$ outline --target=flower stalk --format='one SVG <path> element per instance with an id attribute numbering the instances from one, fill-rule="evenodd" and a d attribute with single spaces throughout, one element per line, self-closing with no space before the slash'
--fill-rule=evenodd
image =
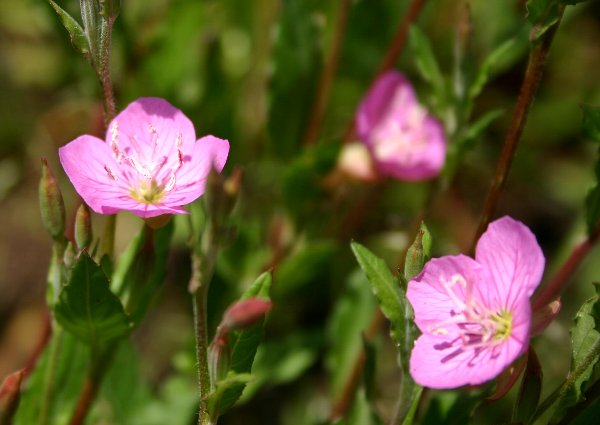
<path id="1" fill-rule="evenodd" d="M 556 23 L 543 34 L 530 51 L 528 62 L 525 74 L 513 113 L 510 126 L 507 132 L 492 183 L 487 195 L 477 230 L 472 243 L 471 251 L 474 250 L 477 240 L 482 235 L 496 210 L 501 195 L 519 142 L 528 117 L 529 110 L 539 86 L 543 73 L 550 48 L 561 21 L 565 6 L 560 6 Z"/>

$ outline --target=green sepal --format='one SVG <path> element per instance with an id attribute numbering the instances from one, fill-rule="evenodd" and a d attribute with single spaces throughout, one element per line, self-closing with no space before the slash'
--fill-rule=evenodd
<path id="1" fill-rule="evenodd" d="M 85 33 L 81 25 L 76 20 L 57 4 L 52 0 L 48 0 L 50 4 L 59 17 L 63 25 L 69 34 L 71 42 L 75 49 L 82 54 L 89 60 L 90 58 L 90 47 Z"/>

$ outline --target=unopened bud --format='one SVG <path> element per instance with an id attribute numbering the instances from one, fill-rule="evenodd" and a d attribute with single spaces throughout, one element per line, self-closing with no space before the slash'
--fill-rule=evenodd
<path id="1" fill-rule="evenodd" d="M 223 219 L 228 217 L 233 209 L 237 200 L 241 185 L 242 175 L 242 168 L 236 168 L 230 177 L 226 179 L 224 177 L 213 170 L 208 175 L 206 195 L 208 210 L 212 218 Z"/>
<path id="2" fill-rule="evenodd" d="M 421 225 L 417 233 L 417 235 L 413 243 L 409 248 L 406 255 L 405 261 L 404 274 L 407 281 L 411 279 L 420 273 L 425 263 L 428 259 L 431 245 L 431 237 L 427 228 L 423 222 Z"/>
<path id="3" fill-rule="evenodd" d="M 19 402 L 20 396 L 20 388 L 23 377 L 25 373 L 25 369 L 22 369 L 7 376 L 0 387 L 0 424 L 8 423 L 12 423 L 11 419 L 15 412 Z"/>
<path id="4" fill-rule="evenodd" d="M 226 377 L 230 369 L 231 357 L 227 333 L 221 328 L 219 328 L 215 337 L 209 347 L 208 354 L 209 372 L 213 385 Z"/>
<path id="5" fill-rule="evenodd" d="M 338 157 L 337 168 L 345 175 L 355 180 L 369 182 L 376 181 L 378 177 L 371 154 L 363 143 L 354 142 L 343 146 Z"/>
<path id="6" fill-rule="evenodd" d="M 559 298 L 546 305 L 533 311 L 532 317 L 531 336 L 533 337 L 538 335 L 542 333 L 549 325 L 554 319 L 560 311 L 561 307 L 561 302 Z"/>
<path id="7" fill-rule="evenodd" d="M 243 329 L 251 326 L 261 320 L 271 308 L 272 306 L 271 302 L 269 301 L 257 298 L 249 298 L 235 303 L 226 310 L 223 317 L 222 325 L 225 331 Z"/>
<path id="8" fill-rule="evenodd" d="M 42 158 L 42 175 L 39 186 L 39 200 L 42 219 L 43 224 L 50 234 L 52 238 L 56 240 L 63 237 L 65 228 L 65 208 L 62 195 L 57 181 L 53 175 L 48 165 L 46 158 Z"/>
<path id="9" fill-rule="evenodd" d="M 91 215 L 89 207 L 83 202 L 78 209 L 76 214 L 75 225 L 75 239 L 78 249 L 81 250 L 88 248 L 92 240 L 92 232 Z"/>

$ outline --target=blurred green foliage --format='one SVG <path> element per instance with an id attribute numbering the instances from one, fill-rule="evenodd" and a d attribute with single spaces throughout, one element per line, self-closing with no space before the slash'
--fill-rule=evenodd
<path id="1" fill-rule="evenodd" d="M 415 237 L 412 225 L 427 200 L 428 183 L 386 182 L 370 185 L 340 179 L 334 171 L 343 136 L 408 6 L 408 0 L 353 0 L 351 4 L 341 55 L 317 145 L 302 145 L 319 81 L 335 32 L 334 24 L 342 3 L 334 0 L 126 0 L 114 27 L 112 69 L 118 108 L 141 96 L 164 96 L 193 120 L 198 135 L 211 134 L 231 140 L 231 152 L 225 174 L 238 165 L 244 168 L 243 192 L 230 220 L 236 235 L 221 253 L 210 295 L 209 322 L 216 324 L 227 304 L 243 293 L 263 270 L 273 270 L 273 306 L 253 371 L 255 376 L 238 404 L 222 418 L 222 424 L 317 424 L 327 422 L 332 402 L 362 344 L 361 332 L 367 327 L 375 302 L 348 246 L 353 238 L 387 261 L 395 276 L 402 267 L 404 251 Z M 47 156 L 59 176 L 56 149 L 82 133 L 102 135 L 100 89 L 92 69 L 72 47 L 67 34 L 49 3 L 39 0 L 1 1 L 0 7 L 0 219 L 0 325 L 8 330 L 21 307 L 42 304 L 50 243 L 42 230 L 35 194 L 41 156 Z M 434 240 L 433 256 L 464 251 L 468 248 L 521 81 L 537 8 L 526 16 L 525 1 L 470 0 L 469 34 L 458 58 L 456 29 L 464 18 L 465 1 L 430 0 L 423 11 L 396 66 L 412 80 L 422 101 L 438 114 L 455 143 L 446 185 L 432 202 L 426 221 Z M 538 237 L 548 260 L 546 276 L 551 276 L 585 227 L 584 198 L 594 180 L 595 147 L 582 134 L 581 104 L 600 106 L 600 45 L 600 5 L 593 1 L 569 7 L 556 39 L 498 214 L 509 214 L 527 223 Z M 194 420 L 195 392 L 190 307 L 186 291 L 189 269 L 186 248 L 187 220 L 175 219 L 174 247 L 168 258 L 168 283 L 157 292 L 146 322 L 118 352 L 92 415 L 104 424 L 187 424 Z M 557 386 L 569 366 L 568 327 L 580 304 L 593 292 L 590 282 L 598 279 L 596 252 L 565 295 L 560 320 L 534 343 L 545 371 L 545 393 Z M 392 416 L 399 379 L 395 347 L 388 339 L 373 344 L 375 394 L 361 381 L 346 424 L 373 424 Z M 426 397 L 427 412 L 416 412 L 423 423 L 464 424 L 480 394 L 439 392 Z M 53 415 L 65 422 L 81 382 L 57 370 L 57 385 L 64 386 L 64 402 Z M 510 405 L 502 402 L 476 408 L 476 423 L 491 424 L 510 420 Z M 140 226 L 139 220 L 121 214 L 116 245 L 121 253 Z M 67 358 L 83 371 L 87 362 L 86 347 L 65 335 Z M 74 216 L 78 202 L 64 175 L 60 175 L 69 218 Z M 77 0 L 55 2 L 73 16 L 79 16 Z M 2 373 L 16 368 L 21 359 L 0 360 Z M 33 424 L 36 411 L 20 411 L 20 423 Z M 94 216 L 94 227 L 100 230 L 103 219 Z M 461 91 L 455 85 L 461 81 L 470 83 Z M 27 388 L 39 388 L 34 379 Z"/>

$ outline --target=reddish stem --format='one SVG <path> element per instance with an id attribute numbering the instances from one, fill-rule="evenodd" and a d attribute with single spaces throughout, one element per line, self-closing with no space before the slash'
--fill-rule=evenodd
<path id="1" fill-rule="evenodd" d="M 304 145 L 310 145 L 316 142 L 325 112 L 333 81 L 339 61 L 347 25 L 349 11 L 351 4 L 351 0 L 340 0 L 339 11 L 335 26 L 335 31 L 330 52 L 320 80 L 315 102 L 304 141 Z"/>
<path id="2" fill-rule="evenodd" d="M 564 288 L 581 263 L 593 247 L 600 237 L 600 225 L 587 239 L 575 247 L 568 258 L 553 278 L 554 279 L 550 280 L 541 293 L 535 295 L 533 301 L 533 310 L 543 307 L 557 297 Z"/>
<path id="3" fill-rule="evenodd" d="M 551 44 L 558 29 L 564 8 L 560 8 L 558 21 L 541 36 L 541 40 L 530 51 L 528 63 L 515 108 L 513 112 L 511 123 L 506 135 L 494 177 L 485 202 L 478 228 L 473 241 L 471 251 L 473 252 L 478 239 L 482 235 L 496 210 L 498 202 L 506 181 L 518 143 L 521 137 L 528 115 L 529 110 L 539 86 Z"/>

